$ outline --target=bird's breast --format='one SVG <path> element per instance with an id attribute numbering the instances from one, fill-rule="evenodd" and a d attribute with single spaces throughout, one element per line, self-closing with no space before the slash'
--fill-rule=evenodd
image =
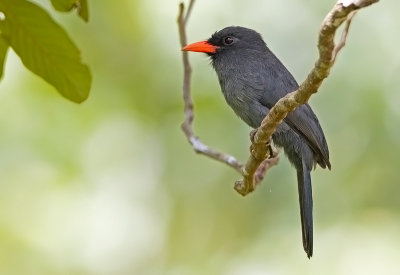
<path id="1" fill-rule="evenodd" d="M 228 105 L 232 108 L 237 115 L 250 126 L 256 129 L 260 124 L 262 120 L 268 112 L 268 109 L 260 103 L 260 96 L 262 91 L 253 88 L 244 80 L 240 77 L 233 78 L 227 77 L 219 77 L 219 80 L 222 92 Z"/>

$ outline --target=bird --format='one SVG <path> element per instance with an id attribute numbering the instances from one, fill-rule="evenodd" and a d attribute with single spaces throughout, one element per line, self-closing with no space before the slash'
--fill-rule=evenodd
<path id="1" fill-rule="evenodd" d="M 252 128 L 257 129 L 272 107 L 276 104 L 278 100 L 299 87 L 294 77 L 276 56 L 268 47 L 259 33 L 251 29 L 238 26 L 230 26 L 214 33 L 208 40 L 190 44 L 182 48 L 182 51 L 200 52 L 205 53 L 210 57 L 212 66 L 216 72 L 222 92 L 227 103 L 240 118 Z M 283 149 L 290 162 L 297 171 L 297 177 L 303 247 L 308 259 L 313 256 L 313 208 L 312 189 L 310 172 L 318 165 L 323 168 L 331 169 L 328 146 L 324 134 L 317 117 L 308 103 L 296 107 L 294 111 L 290 112 L 276 130 L 272 137 L 273 144 Z"/>

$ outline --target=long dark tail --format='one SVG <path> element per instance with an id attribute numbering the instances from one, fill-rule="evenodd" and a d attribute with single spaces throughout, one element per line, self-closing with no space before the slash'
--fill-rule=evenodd
<path id="1" fill-rule="evenodd" d="M 313 253 L 313 216 L 312 211 L 313 207 L 312 194 L 312 190 L 310 172 L 303 161 L 301 170 L 297 170 L 298 188 L 300 209 L 302 229 L 303 247 L 309 259 Z"/>

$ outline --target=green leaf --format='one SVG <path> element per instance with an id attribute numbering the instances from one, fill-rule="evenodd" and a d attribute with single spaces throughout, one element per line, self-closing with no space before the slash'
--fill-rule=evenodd
<path id="1" fill-rule="evenodd" d="M 7 42 L 0 36 L 0 79 L 2 79 L 4 70 L 4 65 L 7 52 L 9 46 Z"/>
<path id="2" fill-rule="evenodd" d="M 68 12 L 75 8 L 77 9 L 79 15 L 83 20 L 87 22 L 88 20 L 88 7 L 87 0 L 51 0 L 51 2 L 54 8 L 58 11 L 64 12 Z"/>
<path id="3" fill-rule="evenodd" d="M 89 93 L 91 85 L 91 75 L 87 66 L 81 62 L 80 53 L 78 49 L 64 30 L 56 23 L 52 19 L 45 11 L 36 5 L 25 0 L 0 0 L 0 10 L 5 16 L 5 20 L 0 21 L 0 31 L 2 36 L 19 56 L 26 67 L 52 85 L 65 97 L 76 102 L 81 102 L 86 99 Z"/>

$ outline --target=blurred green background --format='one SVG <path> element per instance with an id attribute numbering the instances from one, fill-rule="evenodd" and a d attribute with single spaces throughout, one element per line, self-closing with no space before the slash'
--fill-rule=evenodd
<path id="1" fill-rule="evenodd" d="M 229 167 L 195 154 L 180 129 L 183 116 L 181 94 L 182 69 L 176 22 L 178 1 L 121 1 L 91 0 L 90 4 L 90 20 L 87 25 L 74 14 L 61 14 L 53 11 L 47 1 L 39 1 L 68 32 L 81 50 L 84 60 L 91 68 L 94 81 L 89 99 L 80 106 L 65 100 L 49 85 L 25 69 L 16 55 L 10 50 L 3 79 L 0 84 L 0 274 L 255 274 L 399 274 L 400 236 L 400 90 L 400 21 L 398 17 L 400 1 L 385 1 L 361 11 L 354 19 L 347 44 L 339 56 L 330 76 L 310 102 L 319 117 L 330 147 L 332 171 L 317 169 L 313 174 L 315 229 L 313 258 L 308 261 L 302 247 L 295 172 L 283 155 L 278 166 L 272 169 L 255 193 L 243 198 L 231 188 L 239 175 Z M 230 25 L 243 25 L 258 30 L 271 48 L 299 81 L 303 80 L 315 61 L 317 32 L 322 20 L 336 1 L 299 0 L 281 1 L 228 1 L 197 0 L 188 27 L 189 43 L 207 38 L 215 31 Z M 195 105 L 195 130 L 205 143 L 231 153 L 244 161 L 248 154 L 248 127 L 227 107 L 219 90 L 218 81 L 204 54 L 190 54 L 193 67 L 193 93 Z"/>

